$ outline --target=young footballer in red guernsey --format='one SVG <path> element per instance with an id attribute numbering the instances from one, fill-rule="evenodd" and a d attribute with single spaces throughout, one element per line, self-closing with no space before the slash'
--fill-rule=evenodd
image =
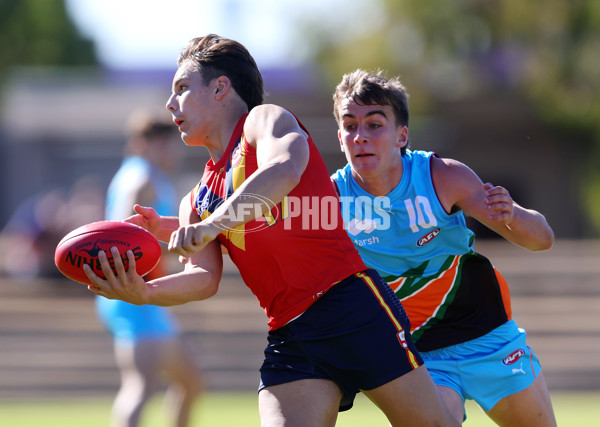
<path id="1" fill-rule="evenodd" d="M 103 281 L 86 266 L 92 291 L 107 298 L 122 299 L 135 304 L 173 305 L 209 298 L 217 292 L 222 272 L 222 245 L 226 248 L 248 286 L 256 296 L 268 317 L 269 331 L 259 390 L 259 410 L 262 426 L 335 426 L 338 410 L 350 409 L 356 392 L 362 391 L 383 411 L 393 426 L 428 426 L 457 425 L 438 396 L 433 383 L 408 333 L 411 326 L 397 297 L 374 270 L 366 269 L 343 227 L 336 194 L 323 161 L 310 136 L 293 114 L 277 105 L 263 105 L 262 77 L 253 59 L 241 44 L 212 34 L 192 40 L 181 54 L 167 106 L 186 146 L 205 146 L 211 157 L 197 186 L 181 200 L 179 218 L 161 217 L 153 209 L 136 206 L 137 215 L 127 219 L 150 230 L 158 239 L 169 242 L 169 250 L 180 255 L 185 266 L 182 272 L 146 282 L 131 267 L 127 272 L 117 260 L 116 275 L 111 272 L 104 253 L 99 255 L 108 279 Z M 132 254 L 128 254 L 130 266 L 136 265 Z"/>

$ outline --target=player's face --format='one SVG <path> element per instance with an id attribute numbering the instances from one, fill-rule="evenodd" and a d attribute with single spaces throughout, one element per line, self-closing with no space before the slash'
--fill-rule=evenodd
<path id="1" fill-rule="evenodd" d="M 407 144 L 408 130 L 406 126 L 397 126 L 392 106 L 370 105 L 360 105 L 349 99 L 344 99 L 339 108 L 339 113 L 341 120 L 338 136 L 345 155 L 354 172 L 364 179 L 368 179 L 386 175 L 391 172 L 401 171 L 402 162 L 400 148 Z"/>
<path id="2" fill-rule="evenodd" d="M 181 137 L 186 144 L 192 146 L 209 145 L 211 130 L 212 117 L 215 110 L 214 101 L 213 81 L 206 85 L 198 71 L 194 71 L 189 63 L 183 63 L 177 71 L 173 79 L 172 93 L 166 105 L 181 133 Z"/>

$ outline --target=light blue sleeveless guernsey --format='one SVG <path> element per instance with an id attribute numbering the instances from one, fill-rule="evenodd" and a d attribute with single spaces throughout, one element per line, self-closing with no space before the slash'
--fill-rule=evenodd
<path id="1" fill-rule="evenodd" d="M 375 268 L 390 285 L 402 302 L 411 320 L 413 337 L 422 352 L 469 340 L 484 334 L 510 319 L 510 308 L 506 289 L 498 283 L 506 284 L 487 259 L 473 251 L 474 233 L 468 228 L 462 210 L 448 214 L 439 201 L 432 182 L 431 167 L 432 152 L 407 150 L 403 157 L 403 175 L 398 185 L 385 197 L 374 197 L 357 184 L 351 173 L 351 166 L 347 165 L 331 176 L 339 191 L 342 214 L 348 233 L 367 266 Z"/>
<path id="2" fill-rule="evenodd" d="M 342 213 L 348 232 L 363 258 L 368 265 L 377 270 L 384 279 L 389 282 L 416 269 L 419 276 L 427 276 L 437 272 L 447 260 L 449 255 L 465 254 L 471 251 L 474 233 L 467 228 L 462 211 L 448 214 L 441 205 L 434 190 L 430 170 L 431 152 L 408 150 L 402 158 L 404 171 L 401 181 L 386 197 L 374 197 L 361 188 L 352 176 L 350 164 L 333 175 L 341 196 Z"/>
<path id="3" fill-rule="evenodd" d="M 178 330 L 177 322 L 168 308 L 151 305 L 144 305 L 138 306 L 119 300 L 110 300 L 97 295 L 96 300 L 97 315 L 109 331 L 113 334 L 116 341 L 129 342 L 135 342 L 141 340 L 164 339 L 174 336 Z M 175 191 L 167 176 L 149 161 L 143 158 L 135 156 L 126 157 L 111 182 L 107 194 L 105 216 L 107 220 L 121 220 L 133 214 L 132 208 L 129 204 L 131 199 L 130 194 L 132 184 L 149 180 L 157 195 L 151 206 L 161 215 L 176 215 L 177 200 Z"/>

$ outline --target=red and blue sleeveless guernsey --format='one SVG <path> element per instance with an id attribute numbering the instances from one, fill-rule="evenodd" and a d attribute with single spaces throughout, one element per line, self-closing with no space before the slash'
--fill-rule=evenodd
<path id="1" fill-rule="evenodd" d="M 332 286 L 345 278 L 366 268 L 345 230 L 339 207 L 338 198 L 321 155 L 309 135 L 309 161 L 298 185 L 281 201 L 265 214 L 239 227 L 222 232 L 218 237 L 220 243 L 226 247 L 232 260 L 239 270 L 243 280 L 258 299 L 268 318 L 268 325 L 271 330 L 279 328 L 302 313 Z M 243 134 L 243 128 L 247 115 L 244 115 L 237 124 L 225 152 L 218 162 L 207 161 L 202 179 L 192 192 L 191 201 L 193 208 L 200 218 L 205 219 L 251 175 L 257 170 L 256 149 L 247 143 Z M 248 195 L 248 209 L 267 201 L 260 195 Z M 308 133 L 302 124 L 298 121 L 301 127 Z"/>

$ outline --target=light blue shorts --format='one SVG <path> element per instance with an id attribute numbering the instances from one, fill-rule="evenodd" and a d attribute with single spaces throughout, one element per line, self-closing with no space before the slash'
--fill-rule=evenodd
<path id="1" fill-rule="evenodd" d="M 135 305 L 119 300 L 111 300 L 98 295 L 96 298 L 96 310 L 98 318 L 113 336 L 116 342 L 123 343 L 134 343 L 144 340 L 167 340 L 177 335 L 178 331 L 178 324 L 175 318 L 168 308 L 151 305 Z"/>
<path id="2" fill-rule="evenodd" d="M 518 327 L 515 322 L 511 320 L 481 337 L 467 342 L 428 352 L 421 352 L 422 357 L 429 372 L 435 384 L 449 387 L 455 390 L 461 397 L 464 405 L 465 399 L 473 400 L 479 404 L 484 411 L 490 411 L 498 401 L 507 396 L 526 389 L 534 381 L 541 371 L 541 367 L 537 357 L 532 350 L 526 343 L 526 331 Z"/>

